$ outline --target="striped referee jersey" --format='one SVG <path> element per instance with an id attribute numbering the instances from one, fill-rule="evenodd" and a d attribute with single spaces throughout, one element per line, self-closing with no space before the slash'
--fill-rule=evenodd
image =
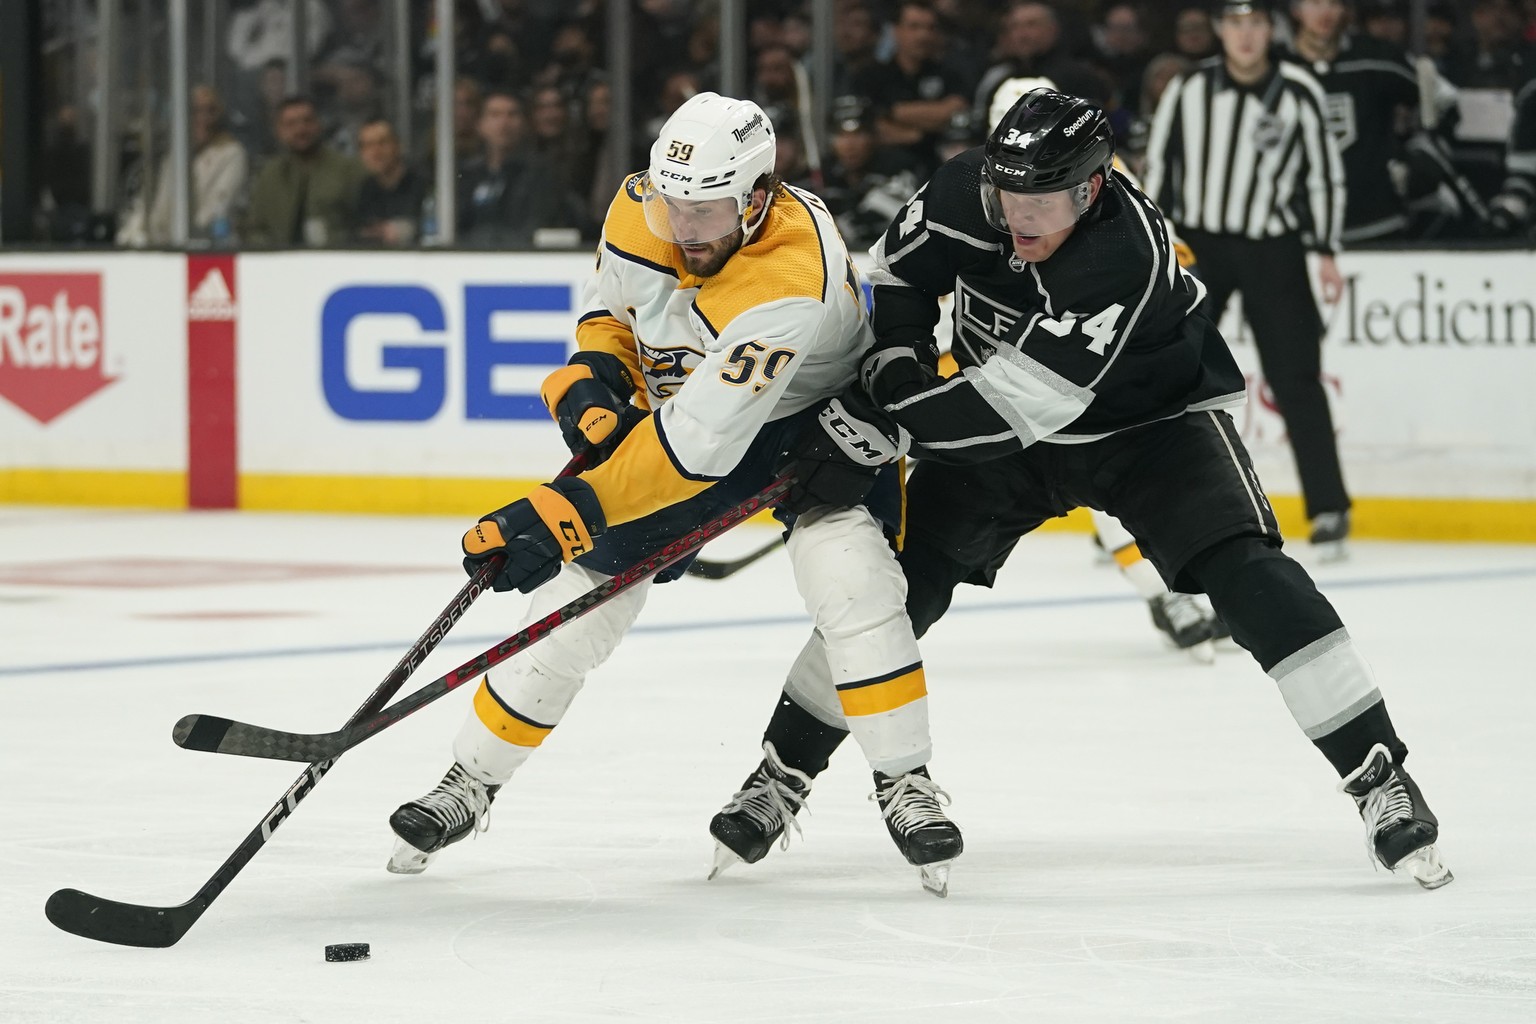
<path id="1" fill-rule="evenodd" d="M 1343 167 L 1338 145 L 1327 130 L 1326 101 L 1317 80 L 1304 68 L 1277 61 L 1263 79 L 1250 86 L 1239 85 L 1228 76 L 1221 57 L 1202 62 L 1195 70 L 1171 83 L 1161 99 L 1149 141 L 1145 179 L 1148 193 L 1179 228 L 1258 239 L 1300 234 L 1308 248 L 1337 253 L 1345 205 Z"/>

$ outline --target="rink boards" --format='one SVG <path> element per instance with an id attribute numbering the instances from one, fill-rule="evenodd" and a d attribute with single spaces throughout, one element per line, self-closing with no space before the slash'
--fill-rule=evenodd
<path id="1" fill-rule="evenodd" d="M 411 513 L 479 514 L 513 498 L 563 464 L 564 448 L 538 398 L 539 382 L 566 358 L 592 260 L 589 254 L 333 253 L 174 254 L 173 253 L 0 254 L 0 502 Z M 1323 357 L 1360 536 L 1536 541 L 1536 295 L 1536 253 L 1350 253 L 1341 262 L 1350 286 L 1330 316 Z M 1236 309 L 1222 323 L 1249 381 L 1250 403 L 1235 416 L 1284 521 L 1297 522 L 1296 481 L 1282 427 Z"/>

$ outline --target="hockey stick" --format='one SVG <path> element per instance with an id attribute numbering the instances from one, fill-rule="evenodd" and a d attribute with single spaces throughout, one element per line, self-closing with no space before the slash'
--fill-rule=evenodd
<path id="1" fill-rule="evenodd" d="M 727 578 L 767 555 L 779 549 L 783 542 L 783 537 L 777 537 L 771 542 L 748 554 L 732 560 L 716 561 L 699 558 L 690 563 L 686 571 L 688 575 L 703 579 L 716 580 Z"/>
<path id="2" fill-rule="evenodd" d="M 47 920 L 64 931 L 93 940 L 137 947 L 164 948 L 176 944 L 264 845 L 334 764 L 335 756 L 314 760 L 231 854 L 187 902 L 165 908 L 114 901 L 71 888 L 56 890 L 45 903 Z M 431 651 L 436 648 L 479 595 L 489 588 L 503 561 L 499 557 L 489 560 L 465 585 L 348 720 L 348 726 L 364 721 L 384 707 Z M 559 474 L 564 477 L 578 472 L 585 466 L 585 456 L 576 456 Z"/>
<path id="3" fill-rule="evenodd" d="M 173 741 L 186 749 L 282 760 L 321 762 L 334 758 L 532 645 L 555 629 L 575 619 L 689 555 L 710 540 L 772 504 L 790 488 L 795 478 L 787 474 L 746 500 L 672 542 L 648 558 L 636 564 L 389 707 L 333 733 L 301 734 L 251 725 L 216 716 L 194 714 L 183 717 L 173 728 Z"/>

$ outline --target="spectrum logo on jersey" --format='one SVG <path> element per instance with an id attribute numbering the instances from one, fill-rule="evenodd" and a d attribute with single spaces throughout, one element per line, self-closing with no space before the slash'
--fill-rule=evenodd
<path id="1" fill-rule="evenodd" d="M 429 287 L 418 285 L 361 285 L 341 287 L 326 299 L 321 312 L 321 370 L 323 395 L 332 411 L 348 421 L 427 421 L 441 412 L 450 393 L 463 394 L 465 419 L 546 420 L 549 416 L 535 384 L 520 392 L 498 385 L 498 368 L 533 368 L 537 377 L 567 362 L 571 324 L 534 319 L 539 314 L 569 314 L 573 308 L 573 287 L 567 284 L 463 285 L 461 309 L 452 309 L 452 322 L 463 324 L 462 346 L 446 333 L 451 316 L 442 298 Z M 462 357 L 462 389 L 449 387 L 450 365 Z M 414 338 L 395 340 L 403 320 L 415 324 Z M 390 340 L 377 341 L 387 331 Z M 369 373 L 359 373 L 365 361 Z"/>
<path id="2" fill-rule="evenodd" d="M 105 373 L 101 273 L 55 273 L 51 274 L 0 274 L 0 396 L 45 425 L 115 380 Z"/>

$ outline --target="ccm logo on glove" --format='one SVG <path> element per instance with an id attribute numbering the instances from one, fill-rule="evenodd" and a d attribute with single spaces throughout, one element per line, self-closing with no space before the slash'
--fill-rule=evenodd
<path id="1" fill-rule="evenodd" d="M 892 462 L 904 455 L 909 445 L 909 438 L 902 435 L 895 444 L 881 427 L 851 413 L 840 398 L 832 398 L 817 416 L 824 430 L 848 459 L 856 464 L 877 466 Z"/>

